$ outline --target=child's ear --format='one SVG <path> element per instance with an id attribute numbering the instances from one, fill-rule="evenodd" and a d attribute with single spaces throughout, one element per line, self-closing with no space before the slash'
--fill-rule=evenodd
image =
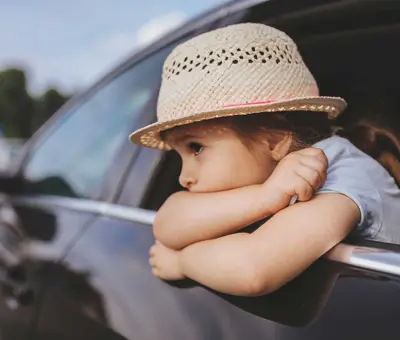
<path id="1" fill-rule="evenodd" d="M 292 133 L 288 132 L 290 133 L 286 133 L 281 141 L 279 141 L 271 151 L 272 158 L 276 161 L 278 162 L 289 153 L 293 140 Z"/>

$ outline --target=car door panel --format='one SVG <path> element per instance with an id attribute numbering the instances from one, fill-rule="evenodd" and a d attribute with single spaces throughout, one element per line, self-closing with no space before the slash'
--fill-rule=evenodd
<path id="1" fill-rule="evenodd" d="M 70 314 L 90 324 L 99 331 L 111 331 L 109 339 L 153 339 L 157 338 L 170 339 L 265 339 L 375 339 L 381 331 L 385 329 L 385 339 L 399 339 L 400 329 L 395 321 L 400 315 L 400 281 L 374 273 L 362 272 L 321 259 L 301 276 L 274 294 L 256 298 L 243 298 L 217 294 L 191 281 L 169 284 L 153 277 L 148 262 L 148 249 L 154 241 L 150 225 L 131 221 L 102 216 L 97 218 L 64 259 L 63 265 L 76 275 L 86 275 L 85 288 L 78 291 L 82 294 L 74 295 L 73 282 L 65 279 L 63 285 L 52 284 L 62 288 L 55 294 L 69 304 Z M 57 310 L 44 308 L 39 321 L 38 338 L 52 316 L 57 315 Z M 75 329 L 75 336 L 79 336 L 76 326 L 67 318 L 53 319 L 52 323 L 55 329 Z M 96 300 L 86 297 L 84 291 L 95 291 Z M 86 308 L 82 307 L 77 301 L 86 301 Z"/>
<path id="2" fill-rule="evenodd" d="M 106 322 L 99 322 L 98 327 L 111 330 L 127 339 L 153 339 L 157 338 L 170 339 L 214 338 L 229 331 L 230 319 L 241 310 L 231 308 L 221 299 L 204 289 L 199 287 L 180 288 L 174 287 L 153 277 L 148 264 L 148 249 L 153 242 L 152 232 L 149 225 L 137 224 L 121 220 L 114 220 L 103 217 L 95 221 L 74 247 L 70 251 L 65 259 L 65 266 L 79 274 L 88 272 L 88 284 L 99 293 L 102 299 L 103 314 L 107 316 Z M 39 334 L 48 323 L 47 312 L 43 309 L 38 329 Z M 67 287 L 59 295 L 67 300 L 71 300 L 71 288 Z M 58 329 L 72 328 L 74 325 L 63 325 L 71 320 L 58 320 L 59 324 Z M 82 312 L 76 307 L 73 314 L 81 314 L 83 318 L 91 318 L 95 320 L 90 314 Z M 242 327 L 239 334 L 243 335 L 255 333 L 246 328 Z M 78 305 L 71 302 L 71 308 Z M 79 296 L 79 300 L 85 299 Z"/>
<path id="3" fill-rule="evenodd" d="M 26 339 L 34 329 L 36 321 L 36 316 L 40 311 L 41 298 L 43 294 L 43 290 L 50 264 L 54 266 L 62 257 L 64 253 L 82 231 L 86 223 L 93 218 L 89 213 L 76 212 L 51 205 L 46 205 L 44 200 L 28 198 L 10 199 L 10 204 L 18 220 L 18 226 L 23 236 L 21 243 L 21 251 L 23 255 L 21 262 L 11 268 L 6 274 L 7 283 L 1 282 L 0 305 L 0 330 L 3 340 Z M 19 292 L 19 288 L 24 290 Z"/>

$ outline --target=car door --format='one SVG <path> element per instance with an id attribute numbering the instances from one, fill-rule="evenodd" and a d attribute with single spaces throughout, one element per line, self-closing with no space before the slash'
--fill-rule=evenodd
<path id="1" fill-rule="evenodd" d="M 67 277 L 84 285 L 85 277 L 76 275 L 59 262 L 85 229 L 102 209 L 104 202 L 111 200 L 121 181 L 121 177 L 127 165 L 135 156 L 135 147 L 126 148 L 128 141 L 127 137 L 132 127 L 140 121 L 141 114 L 145 108 L 154 110 L 152 98 L 158 82 L 146 80 L 152 69 L 153 63 L 149 62 L 138 68 L 127 65 L 111 74 L 87 93 L 67 104 L 26 146 L 27 151 L 20 168 L 12 179 L 19 183 L 13 193 L 5 194 L 0 206 L 0 246 L 9 246 L 7 242 L 13 230 L 18 230 L 22 236 L 18 243 L 18 247 L 23 248 L 24 260 L 13 268 L 0 267 L 0 292 L 0 331 L 1 339 L 12 340 L 25 339 L 36 327 L 42 301 L 49 286 L 53 286 Z M 6 206 L 16 215 L 11 230 L 1 218 L 1 212 Z M 45 328 L 41 328 L 41 336 L 52 338 L 53 329 L 51 323 L 47 323 Z M 13 283 L 15 288 L 28 286 L 30 295 L 29 299 L 13 290 Z M 80 307 L 85 308 L 86 304 L 83 300 Z"/>
<path id="2" fill-rule="evenodd" d="M 395 275 L 373 270 L 365 271 L 352 267 L 347 263 L 320 260 L 300 277 L 275 294 L 255 299 L 231 297 L 213 292 L 193 282 L 167 283 L 153 277 L 148 264 L 148 249 L 154 241 L 151 229 L 155 211 L 170 193 L 178 189 L 177 176 L 179 169 L 179 160 L 156 150 L 141 149 L 132 160 L 125 176 L 119 186 L 120 190 L 112 203 L 102 205 L 95 218 L 64 255 L 59 263 L 66 275 L 51 276 L 39 317 L 36 339 L 44 339 L 53 337 L 69 339 L 205 339 L 266 339 L 375 339 L 383 328 L 388 339 L 399 339 L 399 330 L 393 319 L 399 316 L 399 280 Z M 262 14 L 259 7 L 253 11 L 253 18 Z M 271 2 L 271 9 L 279 7 L 279 2 Z M 152 71 L 159 72 L 161 67 L 159 63 Z M 383 249 L 383 245 L 373 244 L 378 249 Z M 86 206 L 85 211 L 95 208 Z M 147 78 L 153 79 L 150 71 Z"/>
<path id="3" fill-rule="evenodd" d="M 273 294 L 255 298 L 235 297 L 217 293 L 189 280 L 178 282 L 166 282 L 159 280 L 152 275 L 148 259 L 149 247 L 153 244 L 152 225 L 156 207 L 169 190 L 176 190 L 177 172 L 180 167 L 176 157 L 159 155 L 157 151 L 142 149 L 131 170 L 133 184 L 145 178 L 148 191 L 143 195 L 140 206 L 109 204 L 71 249 L 62 262 L 74 274 L 86 277 L 85 291 L 70 278 L 65 278 L 61 289 L 51 292 L 51 299 L 63 301 L 62 306 L 42 310 L 40 327 L 45 327 L 49 322 L 61 330 L 66 339 L 73 338 L 81 339 L 81 329 L 85 329 L 85 339 L 172 339 L 306 339 L 310 340 L 329 339 L 374 339 L 383 333 L 386 339 L 398 339 L 400 332 L 396 321 L 400 314 L 400 246 L 390 246 L 373 242 L 367 244 L 368 248 L 356 248 L 356 252 L 350 256 L 351 246 L 340 249 L 331 259 L 320 259 L 300 276 Z M 97 303 L 92 303 L 91 308 L 79 309 L 79 302 L 88 297 L 97 295 Z M 76 327 L 76 319 L 84 320 L 80 328 Z M 151 180 L 144 176 L 144 172 L 153 175 Z M 89 287 L 92 293 L 84 293 Z"/>

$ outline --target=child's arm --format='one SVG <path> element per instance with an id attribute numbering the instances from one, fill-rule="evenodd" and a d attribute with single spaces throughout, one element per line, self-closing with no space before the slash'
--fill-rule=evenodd
<path id="1" fill-rule="evenodd" d="M 271 176 L 265 183 L 236 189 L 212 193 L 202 193 L 180 192 L 172 195 L 158 211 L 153 228 L 155 238 L 168 247 L 174 249 L 181 249 L 193 243 L 205 240 L 212 239 L 233 233 L 286 207 L 293 196 L 297 195 L 300 201 L 307 201 L 313 196 L 313 192 L 319 188 L 325 181 L 328 162 L 322 150 L 314 148 L 308 148 L 290 154 L 281 161 Z"/>
<path id="2" fill-rule="evenodd" d="M 242 228 L 266 217 L 272 213 L 269 211 L 268 196 L 264 192 L 262 185 L 254 185 L 231 190 L 212 193 L 201 193 L 179 192 L 171 196 L 161 208 L 157 214 L 153 227 L 155 238 L 167 246 L 174 249 L 181 249 L 190 244 L 200 241 L 218 237 L 236 232 Z"/>
<path id="3" fill-rule="evenodd" d="M 164 248 L 153 247 L 152 252 L 153 269 L 156 275 L 165 279 L 170 279 L 174 277 L 169 277 L 170 269 L 175 268 L 174 278 L 188 277 L 220 292 L 237 295 L 254 296 L 265 294 L 274 291 L 299 274 L 326 252 L 346 237 L 360 219 L 360 212 L 356 204 L 349 198 L 340 194 L 325 194 L 315 196 L 311 201 L 299 203 L 282 210 L 252 234 L 236 234 L 222 237 L 218 239 L 200 242 L 189 246 L 181 251 L 175 251 Z M 156 252 L 167 250 L 162 255 Z"/>

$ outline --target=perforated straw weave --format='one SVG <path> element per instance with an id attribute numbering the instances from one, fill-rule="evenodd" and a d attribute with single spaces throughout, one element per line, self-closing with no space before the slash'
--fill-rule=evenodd
<path id="1" fill-rule="evenodd" d="M 335 118 L 346 108 L 346 102 L 340 97 L 320 97 L 317 84 L 298 51 L 296 44 L 284 33 L 267 25 L 248 23 L 230 26 L 212 31 L 198 36 L 176 47 L 167 58 L 164 64 L 162 74 L 162 83 L 157 104 L 157 122 L 136 131 L 129 136 L 133 143 L 152 148 L 170 149 L 160 136 L 160 132 L 178 126 L 203 120 L 235 115 L 243 115 L 264 112 L 295 111 L 310 111 L 327 112 L 330 118 Z"/>

